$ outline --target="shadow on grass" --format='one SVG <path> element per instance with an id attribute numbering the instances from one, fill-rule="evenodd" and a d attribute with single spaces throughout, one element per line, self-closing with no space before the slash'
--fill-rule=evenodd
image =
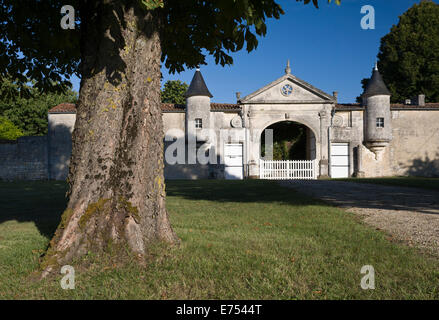
<path id="1" fill-rule="evenodd" d="M 60 221 L 61 214 L 65 209 L 67 204 L 67 200 L 65 196 L 67 189 L 67 183 L 58 181 L 18 181 L 14 182 L 0 182 L 0 224 L 4 222 L 14 220 L 20 222 L 33 222 L 36 226 L 41 234 L 51 239 Z"/>
<path id="2" fill-rule="evenodd" d="M 19 222 L 33 222 L 41 234 L 51 239 L 60 221 L 61 214 L 65 210 L 67 203 L 65 196 L 68 187 L 65 182 L 55 181 L 21 181 L 19 182 L 0 182 L 0 223 L 15 220 Z M 203 180 L 192 181 L 174 180 L 167 182 L 166 189 L 168 197 L 181 197 L 192 200 L 201 201 L 248 203 L 266 203 L 275 202 L 287 205 L 299 206 L 317 204 L 314 200 L 297 193 L 293 190 L 279 187 L 275 182 L 251 180 L 247 181 Z"/>
<path id="3" fill-rule="evenodd" d="M 251 203 L 267 203 L 274 202 L 282 204 L 299 206 L 316 204 L 315 200 L 298 193 L 293 190 L 280 187 L 277 182 L 260 180 L 245 180 L 241 181 L 223 180 L 199 180 L 195 181 L 173 180 L 167 182 L 166 188 L 167 196 L 180 197 L 190 200 L 222 202 Z"/>
<path id="4" fill-rule="evenodd" d="M 196 201 L 211 201 L 219 203 L 276 203 L 291 206 L 307 206 L 324 204 L 312 197 L 344 207 L 355 207 L 373 209 L 398 210 L 414 211 L 431 214 L 439 214 L 439 192 L 425 190 L 366 184 L 353 183 L 338 181 L 307 181 L 285 182 L 294 189 L 280 187 L 277 182 L 257 180 L 235 181 L 211 180 L 183 181 L 173 180 L 167 182 L 166 188 L 167 196 L 181 198 Z M 35 181 L 33 182 L 0 182 L 0 224 L 7 221 L 15 220 L 19 222 L 33 222 L 41 234 L 49 238 L 52 237 L 59 223 L 61 215 L 67 204 L 66 194 L 67 186 L 66 182 L 52 181 Z M 309 196 L 304 195 L 302 191 Z"/>

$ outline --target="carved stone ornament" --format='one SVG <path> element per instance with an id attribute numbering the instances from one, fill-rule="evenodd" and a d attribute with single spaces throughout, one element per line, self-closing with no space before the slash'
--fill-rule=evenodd
<path id="1" fill-rule="evenodd" d="M 231 126 L 234 128 L 241 128 L 242 126 L 242 121 L 241 117 L 237 116 L 233 117 L 235 118 L 232 118 L 231 122 Z"/>
<path id="2" fill-rule="evenodd" d="M 343 118 L 340 116 L 334 116 L 333 121 L 333 126 L 336 127 L 342 127 L 343 125 Z"/>

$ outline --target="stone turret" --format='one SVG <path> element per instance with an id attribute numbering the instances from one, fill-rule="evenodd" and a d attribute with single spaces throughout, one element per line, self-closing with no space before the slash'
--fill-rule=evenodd
<path id="1" fill-rule="evenodd" d="M 390 105 L 390 98 L 391 94 L 386 86 L 376 64 L 371 78 L 362 96 L 363 102 L 366 108 L 365 124 L 364 143 L 375 155 L 378 160 L 382 152 L 392 139 L 392 129 Z"/>
<path id="2" fill-rule="evenodd" d="M 197 69 L 195 73 L 188 89 L 185 95 L 186 99 L 186 132 L 187 136 L 197 136 L 197 132 L 201 129 L 210 129 L 210 100 L 213 96 L 209 91 L 199 69 Z M 198 140 L 202 140 L 200 134 Z"/>

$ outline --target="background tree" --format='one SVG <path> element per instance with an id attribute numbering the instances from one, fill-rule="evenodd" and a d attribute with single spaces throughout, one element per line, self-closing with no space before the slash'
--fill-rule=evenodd
<path id="1" fill-rule="evenodd" d="M 390 33 L 385 36 L 381 39 L 380 51 L 378 55 L 378 66 L 385 82 L 392 94 L 392 102 L 402 102 L 415 96 L 422 93 L 426 95 L 426 102 L 435 102 L 439 101 L 439 5 L 432 1 L 424 1 L 416 4 L 401 16 L 398 24 L 392 27 Z M 363 90 L 368 80 L 367 79 L 363 81 Z"/>
<path id="2" fill-rule="evenodd" d="M 52 92 L 43 92 L 31 85 L 26 84 L 21 88 L 11 80 L 3 77 L 0 81 L 0 115 L 9 119 L 15 126 L 19 128 L 23 135 L 29 136 L 38 135 L 43 135 L 47 134 L 48 121 L 47 120 L 47 113 L 49 109 L 63 102 L 77 103 L 77 93 L 67 88 L 64 93 Z M 27 91 L 23 96 L 22 90 Z"/>
<path id="3" fill-rule="evenodd" d="M 370 79 L 371 78 L 363 78 L 361 81 L 362 88 L 362 92 L 364 92 L 364 90 L 365 90 Z M 357 97 L 356 98 L 356 102 L 358 103 L 362 103 L 362 99 L 361 95 Z"/>
<path id="4" fill-rule="evenodd" d="M 279 18 L 283 11 L 274 0 L 211 0 L 116 0 L 70 1 L 77 11 L 78 21 L 76 30 L 61 30 L 60 25 L 60 9 L 65 2 L 59 0 L 25 3 L 15 0 L 3 0 L 0 5 L 0 31 L 3 37 L 0 41 L 0 69 L 1 75 L 10 74 L 19 79 L 18 85 L 23 83 L 24 74 L 36 81 L 35 87 L 45 89 L 57 89 L 70 74 L 79 73 L 81 81 L 69 176 L 69 202 L 42 264 L 45 275 L 58 265 L 66 264 L 90 251 L 98 254 L 110 252 L 112 257 L 121 261 L 127 254 L 142 259 L 147 253 L 150 243 L 158 240 L 174 243 L 178 240 L 170 225 L 165 205 L 165 190 L 163 170 L 163 130 L 160 95 L 161 61 L 172 73 L 205 64 L 205 54 L 213 55 L 217 64 L 225 65 L 233 62 L 231 54 L 245 48 L 249 53 L 258 46 L 257 36 L 266 35 L 266 18 Z"/>
<path id="5" fill-rule="evenodd" d="M 179 80 L 168 80 L 164 85 L 164 87 L 161 93 L 161 100 L 164 104 L 165 103 L 185 104 L 185 93 L 189 87 L 188 84 Z"/>
<path id="6" fill-rule="evenodd" d="M 0 140 L 15 140 L 20 137 L 23 136 L 23 132 L 8 119 L 6 117 L 0 116 Z"/>

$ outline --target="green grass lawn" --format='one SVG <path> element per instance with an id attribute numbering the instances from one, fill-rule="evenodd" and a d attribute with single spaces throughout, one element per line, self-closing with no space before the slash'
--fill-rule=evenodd
<path id="1" fill-rule="evenodd" d="M 45 249 L 66 203 L 64 197 L 66 185 L 58 182 L 40 182 L 0 183 L 0 298 L 15 299 L 258 299 L 439 299 L 439 261 L 416 250 L 394 242 L 385 234 L 361 224 L 353 215 L 267 181 L 169 181 L 167 185 L 168 198 L 167 203 L 172 223 L 181 240 L 181 246 L 172 248 L 158 246 L 152 250 L 149 263 L 144 267 L 132 264 L 121 267 L 109 267 L 93 262 L 87 271 L 76 270 L 76 290 L 61 290 L 59 283 L 61 276 L 36 282 L 31 275 L 38 267 L 38 257 Z M 376 290 L 362 290 L 360 286 L 362 275 L 359 271 L 363 265 L 371 265 L 376 269 Z"/>
<path id="2" fill-rule="evenodd" d="M 424 189 L 439 190 L 439 178 L 434 178 L 412 177 L 385 177 L 381 178 L 358 178 L 336 179 L 333 180 L 356 182 L 361 183 L 369 183 L 386 185 L 407 187 L 424 188 Z"/>

